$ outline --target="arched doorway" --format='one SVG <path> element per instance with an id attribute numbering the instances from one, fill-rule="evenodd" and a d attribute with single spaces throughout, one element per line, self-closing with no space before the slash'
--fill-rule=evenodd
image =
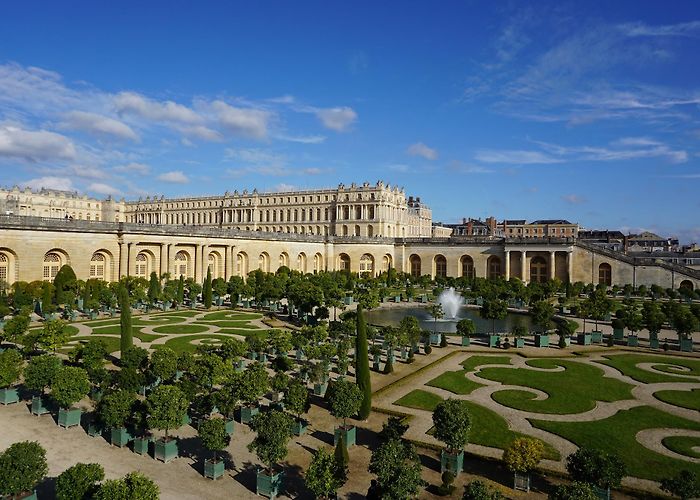
<path id="1" fill-rule="evenodd" d="M 43 263 L 43 281 L 52 281 L 64 263 L 61 255 L 57 252 L 49 252 L 44 256 Z"/>
<path id="2" fill-rule="evenodd" d="M 104 254 L 99 252 L 95 252 L 91 257 L 89 274 L 89 278 L 92 278 L 100 280 L 106 281 L 108 280 L 107 271 L 108 261 Z"/>
<path id="3" fill-rule="evenodd" d="M 238 276 L 242 277 L 246 277 L 248 273 L 248 255 L 244 252 L 239 252 L 236 257 L 236 272 Z"/>
<path id="4" fill-rule="evenodd" d="M 350 258 L 347 254 L 343 253 L 341 253 L 338 258 L 338 264 L 339 262 L 338 269 L 341 270 L 350 271 L 351 269 L 351 262 Z"/>
<path id="5" fill-rule="evenodd" d="M 387 272 L 392 266 L 392 264 L 393 260 L 391 255 L 387 254 L 383 256 L 382 263 L 382 271 Z"/>
<path id="6" fill-rule="evenodd" d="M 190 277 L 190 263 L 189 254 L 184 251 L 178 251 L 175 256 L 175 276 L 182 276 L 186 278 Z M 149 271 L 148 269 L 144 275 L 148 275 Z"/>
<path id="7" fill-rule="evenodd" d="M 612 285 L 612 269 L 610 264 L 606 263 L 601 263 L 598 270 L 599 272 L 598 283 L 608 286 Z"/>
<path id="8" fill-rule="evenodd" d="M 536 256 L 531 259 L 530 266 L 530 282 L 541 283 L 545 282 L 547 279 L 547 262 L 542 256 Z"/>
<path id="9" fill-rule="evenodd" d="M 447 278 L 447 262 L 445 256 L 441 255 L 436 255 L 434 259 L 435 271 L 435 278 Z"/>
<path id="10" fill-rule="evenodd" d="M 298 256 L 297 261 L 297 267 L 300 272 L 304 274 L 307 272 L 307 258 L 305 253 L 301 252 Z"/>
<path id="11" fill-rule="evenodd" d="M 322 271 L 323 271 L 323 258 L 321 254 L 317 252 L 314 256 L 314 273 L 318 273 Z"/>
<path id="12" fill-rule="evenodd" d="M 269 272 L 269 256 L 266 252 L 262 252 L 259 256 L 258 265 L 258 269 L 264 272 Z"/>
<path id="13" fill-rule="evenodd" d="M 694 290 L 694 286 L 691 280 L 682 280 L 679 286 L 679 289 L 689 290 L 692 291 Z"/>
<path id="14" fill-rule="evenodd" d="M 282 252 L 279 257 L 279 267 L 289 267 L 289 257 L 287 253 L 286 252 Z"/>
<path id="15" fill-rule="evenodd" d="M 487 259 L 487 267 L 488 275 L 489 279 L 496 279 L 502 275 L 501 268 L 501 259 L 497 256 L 493 255 Z"/>
<path id="16" fill-rule="evenodd" d="M 413 254 L 409 257 L 410 271 L 411 276 L 416 277 L 420 277 L 422 272 L 421 265 L 421 259 L 417 254 Z"/>
<path id="17" fill-rule="evenodd" d="M 360 266 L 359 271 L 361 276 L 374 276 L 374 257 L 370 254 L 362 254 L 360 261 Z"/>
<path id="18" fill-rule="evenodd" d="M 463 255 L 460 259 L 461 275 L 463 277 L 470 278 L 474 278 L 474 262 L 471 256 L 467 255 Z"/>

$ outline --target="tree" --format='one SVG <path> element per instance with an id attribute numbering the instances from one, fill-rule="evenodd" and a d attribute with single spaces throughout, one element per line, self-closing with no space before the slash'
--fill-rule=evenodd
<path id="1" fill-rule="evenodd" d="M 358 385 L 343 379 L 337 379 L 330 384 L 325 396 L 330 406 L 330 411 L 332 415 L 343 420 L 343 428 L 347 428 L 346 419 L 358 413 L 360 409 L 364 395 Z"/>
<path id="2" fill-rule="evenodd" d="M 256 433 L 256 437 L 248 446 L 249 451 L 254 451 L 262 463 L 267 466 L 269 474 L 272 475 L 274 465 L 284 459 L 288 453 L 287 444 L 292 435 L 292 420 L 290 416 L 285 413 L 273 410 L 272 411 L 255 415 L 251 421 L 251 427 Z"/>
<path id="3" fill-rule="evenodd" d="M 245 371 L 238 374 L 238 380 L 234 387 L 234 391 L 238 400 L 250 406 L 257 404 L 260 397 L 268 391 L 269 387 L 269 377 L 262 363 L 256 362 L 246 367 Z"/>
<path id="4" fill-rule="evenodd" d="M 54 278 L 53 285 L 54 285 L 56 302 L 58 304 L 62 304 L 67 303 L 66 296 L 69 292 L 75 292 L 77 289 L 77 278 L 75 273 L 69 265 L 63 265 L 59 270 Z"/>
<path id="5" fill-rule="evenodd" d="M 299 310 L 300 316 L 311 313 L 314 307 L 322 305 L 323 295 L 322 289 L 309 281 L 298 281 L 290 286 L 288 293 L 288 298 Z"/>
<path id="6" fill-rule="evenodd" d="M 205 309 L 210 309 L 212 305 L 212 295 L 213 297 L 212 283 L 211 270 L 208 266 L 207 271 L 207 275 L 204 282 L 203 287 L 203 301 Z"/>
<path id="7" fill-rule="evenodd" d="M 383 500 L 403 500 L 416 497 L 419 491 L 425 484 L 421 477 L 422 467 L 418 456 L 412 443 L 393 439 L 381 444 L 372 453 L 369 466 L 369 471 L 377 475 L 377 483 Z"/>
<path id="8" fill-rule="evenodd" d="M 428 308 L 429 313 L 433 319 L 434 325 L 433 333 L 437 332 L 436 331 L 436 325 L 438 320 L 444 318 L 444 312 L 441 303 L 433 303 Z"/>
<path id="9" fill-rule="evenodd" d="M 666 321 L 666 317 L 657 302 L 645 302 L 642 310 L 642 314 L 645 326 L 649 332 L 651 337 L 657 336 Z"/>
<path id="10" fill-rule="evenodd" d="M 596 485 L 602 488 L 613 488 L 619 486 L 626 472 L 626 468 L 623 462 L 615 455 L 603 452 L 595 449 L 585 448 L 579 448 L 576 452 L 568 456 L 566 462 L 566 469 L 574 481 L 579 481 L 591 484 Z"/>
<path id="11" fill-rule="evenodd" d="M 310 407 L 309 394 L 307 387 L 301 381 L 294 379 L 286 388 L 284 399 L 285 408 L 297 417 L 297 420 L 301 420 L 301 415 L 309 410 Z"/>
<path id="12" fill-rule="evenodd" d="M 476 332 L 476 326 L 474 322 L 470 319 L 465 318 L 458 321 L 456 327 L 457 331 L 461 336 L 466 337 L 473 336 Z"/>
<path id="13" fill-rule="evenodd" d="M 642 313 L 635 307 L 630 307 L 626 312 L 624 319 L 625 326 L 628 328 L 633 335 L 638 331 L 642 329 L 644 325 L 644 321 Z"/>
<path id="14" fill-rule="evenodd" d="M 485 483 L 479 480 L 474 480 L 465 485 L 465 490 L 463 496 L 463 500 L 501 500 L 505 498 L 499 491 L 491 488 Z"/>
<path id="15" fill-rule="evenodd" d="M 169 430 L 180 426 L 188 408 L 189 404 L 183 392 L 177 386 L 157 386 L 147 398 L 148 415 L 147 419 L 148 427 L 165 431 L 165 437 L 167 441 Z"/>
<path id="16" fill-rule="evenodd" d="M 25 370 L 24 377 L 24 384 L 28 389 L 44 392 L 47 387 L 51 385 L 58 372 L 62 367 L 62 363 L 60 359 L 53 355 L 45 354 L 31 358 Z"/>
<path id="17" fill-rule="evenodd" d="M 230 441 L 230 437 L 226 431 L 224 419 L 218 418 L 210 418 L 199 422 L 198 433 L 204 447 L 213 453 L 214 457 L 213 462 L 217 462 L 217 453 L 227 447 Z"/>
<path id="18" fill-rule="evenodd" d="M 537 301 L 532 307 L 531 312 L 533 323 L 541 328 L 543 333 L 547 332 L 552 327 L 552 321 L 555 311 L 553 305 L 546 301 Z"/>
<path id="19" fill-rule="evenodd" d="M 79 463 L 63 471 L 58 477 L 56 481 L 56 500 L 91 500 L 96 493 L 99 487 L 97 483 L 103 480 L 105 476 L 103 467 L 99 464 L 95 463 Z"/>
<path id="20" fill-rule="evenodd" d="M 147 297 L 152 305 L 161 299 L 162 293 L 162 289 L 160 280 L 156 272 L 154 270 L 150 275 L 149 284 L 147 293 Z"/>
<path id="21" fill-rule="evenodd" d="M 362 400 L 358 414 L 358 418 L 365 421 L 369 416 L 371 412 L 371 405 L 372 391 L 369 367 L 367 333 L 367 328 L 362 307 L 358 305 L 357 312 L 356 323 L 357 334 L 355 341 L 355 360 L 356 382 L 362 394 Z"/>
<path id="22" fill-rule="evenodd" d="M 408 425 L 403 417 L 390 416 L 384 424 L 383 422 L 382 429 L 378 435 L 380 442 L 386 442 L 392 439 L 400 440 L 408 429 Z"/>
<path id="23" fill-rule="evenodd" d="M 680 339 L 687 339 L 694 332 L 698 330 L 699 326 L 698 320 L 687 307 L 681 307 L 670 319 L 671 324 L 676 331 Z"/>
<path id="24" fill-rule="evenodd" d="M 496 334 L 495 327 L 495 321 L 505 319 L 507 316 L 507 304 L 505 301 L 498 299 L 489 299 L 485 300 L 480 310 L 480 314 L 482 318 L 492 320 L 492 331 L 494 335 Z"/>
<path id="25" fill-rule="evenodd" d="M 4 337 L 11 342 L 16 342 L 26 333 L 31 321 L 29 315 L 20 313 L 9 320 L 5 323 L 3 333 L 4 331 Z"/>
<path id="26" fill-rule="evenodd" d="M 126 421 L 131 417 L 137 399 L 134 393 L 122 390 L 118 390 L 107 394 L 100 400 L 98 407 L 98 413 L 101 420 L 107 428 L 117 429 L 125 427 Z"/>
<path id="27" fill-rule="evenodd" d="M 463 400 L 453 399 L 451 398 L 440 403 L 433 412 L 432 418 L 435 429 L 434 437 L 445 443 L 449 453 L 457 453 L 461 452 L 468 441 L 470 426 L 470 417 L 468 403 Z"/>
<path id="28" fill-rule="evenodd" d="M 162 347 L 161 349 L 155 350 L 151 356 L 149 370 L 152 376 L 163 381 L 169 381 L 175 377 L 177 370 L 177 364 L 178 358 L 176 352 L 167 347 Z"/>
<path id="29" fill-rule="evenodd" d="M 120 312 L 120 346 L 121 356 L 123 357 L 126 351 L 133 345 L 132 328 L 131 308 L 128 291 L 125 285 L 121 284 L 118 292 Z"/>
<path id="30" fill-rule="evenodd" d="M 25 492 L 31 492 L 36 486 L 48 473 L 48 465 L 46 459 L 46 452 L 38 442 L 30 441 L 25 441 L 12 444 L 0 456 L 0 496 L 8 496 L 13 497 Z"/>
<path id="31" fill-rule="evenodd" d="M 599 497 L 588 483 L 575 481 L 573 483 L 566 485 L 558 485 L 548 494 L 548 500 L 598 500 Z"/>
<path id="32" fill-rule="evenodd" d="M 334 456 L 324 448 L 319 448 L 314 454 L 304 476 L 306 487 L 314 494 L 315 498 L 322 499 L 329 499 L 334 497 L 337 491 L 345 482 L 345 478 L 338 474 L 338 465 Z"/>
<path id="33" fill-rule="evenodd" d="M 687 500 L 693 498 L 700 497 L 700 483 L 695 473 L 687 470 L 681 470 L 677 475 L 672 478 L 666 478 L 661 481 L 661 489 L 683 500 Z"/>
<path id="34" fill-rule="evenodd" d="M 23 369 L 23 359 L 21 354 L 15 349 L 8 349 L 0 353 L 0 388 L 7 388 L 14 384 L 21 376 Z"/>
<path id="35" fill-rule="evenodd" d="M 122 478 L 113 480 L 108 480 L 102 483 L 95 496 L 95 500 L 159 500 L 160 496 L 160 490 L 156 483 L 140 472 L 131 472 Z"/>
<path id="36" fill-rule="evenodd" d="M 58 319 L 53 320 L 49 320 L 44 323 L 41 333 L 38 338 L 38 342 L 43 348 L 52 350 L 55 353 L 57 349 L 64 345 L 70 338 L 70 332 L 67 330 L 65 321 Z"/>
<path id="37" fill-rule="evenodd" d="M 61 408 L 67 409 L 87 395 L 90 389 L 90 384 L 87 373 L 84 369 L 78 367 L 62 366 L 56 374 L 51 384 L 51 397 Z"/>
<path id="38" fill-rule="evenodd" d="M 506 448 L 503 455 L 503 459 L 506 465 L 511 472 L 522 474 L 529 474 L 531 470 L 535 468 L 543 457 L 544 451 L 544 446 L 542 442 L 536 439 L 528 438 L 517 438 Z"/>

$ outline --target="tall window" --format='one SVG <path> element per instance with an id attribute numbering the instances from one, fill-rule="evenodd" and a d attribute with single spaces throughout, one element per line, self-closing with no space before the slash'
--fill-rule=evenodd
<path id="1" fill-rule="evenodd" d="M 489 279 L 493 279 L 497 278 L 501 276 L 501 261 L 499 257 L 495 256 L 491 256 L 488 260 L 488 273 Z"/>
<path id="2" fill-rule="evenodd" d="M 0 253 L 0 285 L 9 283 L 9 260 L 5 254 Z"/>
<path id="3" fill-rule="evenodd" d="M 58 272 L 61 266 L 61 258 L 58 254 L 54 252 L 50 252 L 45 255 L 43 262 L 43 280 L 48 281 L 53 280 Z"/>
<path id="4" fill-rule="evenodd" d="M 416 277 L 420 277 L 422 272 L 421 265 L 421 261 L 420 257 L 414 254 L 409 258 L 410 264 L 410 272 L 412 276 Z"/>
<path id="5" fill-rule="evenodd" d="M 180 276 L 188 277 L 188 263 L 189 259 L 187 254 L 183 251 L 179 251 L 176 255 L 174 261 L 175 259 L 175 274 L 178 278 Z"/>
<path id="6" fill-rule="evenodd" d="M 462 276 L 468 278 L 474 278 L 474 263 L 472 257 L 465 255 L 460 258 L 461 262 Z"/>
<path id="7" fill-rule="evenodd" d="M 547 264 L 544 258 L 540 256 L 535 256 L 537 257 L 532 258 L 530 265 L 530 282 L 542 283 L 547 281 Z"/>
<path id="8" fill-rule="evenodd" d="M 105 258 L 102 254 L 96 253 L 91 257 L 89 277 L 92 278 L 103 280 L 105 279 Z"/>
<path id="9" fill-rule="evenodd" d="M 365 274 L 365 273 L 371 276 L 374 274 L 374 259 L 372 255 L 368 254 L 363 254 L 360 260 L 360 268 L 359 270 L 361 275 Z"/>
<path id="10" fill-rule="evenodd" d="M 435 257 L 435 277 L 445 278 L 447 275 L 447 264 L 446 259 L 443 255 L 439 255 Z"/>
<path id="11" fill-rule="evenodd" d="M 609 286 L 611 285 L 612 281 L 612 272 L 611 265 L 607 263 L 603 263 L 599 265 L 599 276 L 598 280 L 599 284 L 603 284 Z"/>
<path id="12" fill-rule="evenodd" d="M 144 278 L 148 276 L 148 257 L 144 252 L 140 252 L 136 257 L 135 262 L 135 276 L 140 277 L 144 277 Z"/>

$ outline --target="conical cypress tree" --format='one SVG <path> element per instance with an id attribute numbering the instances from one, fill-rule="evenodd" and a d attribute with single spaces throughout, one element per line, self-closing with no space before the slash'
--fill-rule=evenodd
<path id="1" fill-rule="evenodd" d="M 212 285 L 211 270 L 212 269 L 208 268 L 206 277 L 203 288 L 203 299 L 205 309 L 210 309 L 212 305 Z"/>
<path id="2" fill-rule="evenodd" d="M 132 332 L 132 322 L 129 295 L 126 286 L 120 285 L 118 295 L 120 311 L 120 331 L 121 335 L 120 340 L 120 347 L 122 356 L 128 348 L 132 347 L 133 343 Z"/>
<path id="3" fill-rule="evenodd" d="M 362 307 L 358 304 L 357 311 L 357 331 L 355 349 L 355 360 L 356 382 L 359 387 L 362 391 L 364 396 L 362 404 L 359 411 L 359 418 L 363 420 L 368 418 L 371 412 L 371 400 L 372 394 L 368 354 L 367 328 L 364 318 Z"/>
<path id="4" fill-rule="evenodd" d="M 184 303 L 184 276 L 180 275 L 178 283 L 177 293 L 176 298 L 176 302 L 181 305 Z"/>

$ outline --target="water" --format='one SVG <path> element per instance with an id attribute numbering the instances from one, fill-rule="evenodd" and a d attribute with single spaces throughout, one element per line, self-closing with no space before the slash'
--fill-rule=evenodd
<path id="1" fill-rule="evenodd" d="M 464 301 L 462 296 L 456 292 L 454 288 L 450 287 L 449 289 L 443 291 L 438 298 L 438 303 L 441 304 L 445 319 L 455 319 L 458 313 L 460 307 Z"/>
<path id="2" fill-rule="evenodd" d="M 486 334 L 492 332 L 492 321 L 480 317 L 478 308 L 469 308 L 464 305 L 459 305 L 452 319 L 447 319 L 447 311 L 444 319 L 435 322 L 426 307 L 402 307 L 373 310 L 366 312 L 367 321 L 372 324 L 386 326 L 397 326 L 403 317 L 412 316 L 417 318 L 422 329 L 432 331 L 435 326 L 435 331 L 447 333 L 455 333 L 457 321 L 466 318 L 471 319 L 475 323 L 477 334 Z M 532 331 L 533 327 L 529 316 L 510 312 L 505 320 L 495 320 L 496 332 L 505 333 L 510 333 L 516 324 L 521 323 Z"/>

